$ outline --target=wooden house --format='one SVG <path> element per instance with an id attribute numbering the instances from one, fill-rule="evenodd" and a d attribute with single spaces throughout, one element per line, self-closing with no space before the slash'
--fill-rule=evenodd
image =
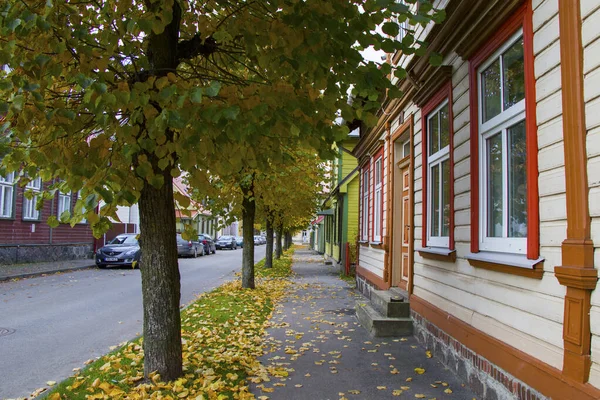
<path id="1" fill-rule="evenodd" d="M 600 399 L 600 289 L 596 289 L 600 257 L 600 0 L 437 0 L 433 5 L 447 12 L 443 24 L 413 27 L 403 21 L 403 26 L 443 56 L 442 66 L 433 67 L 427 59 L 401 54 L 390 55 L 389 62 L 407 69 L 406 78 L 395 82 L 403 92 L 402 98 L 383 100 L 378 126 L 363 132 L 354 151 L 360 166 L 360 243 L 356 282 L 367 297 L 376 289 L 401 288 L 409 299 L 415 335 L 444 363 L 462 377 L 483 399 Z"/>

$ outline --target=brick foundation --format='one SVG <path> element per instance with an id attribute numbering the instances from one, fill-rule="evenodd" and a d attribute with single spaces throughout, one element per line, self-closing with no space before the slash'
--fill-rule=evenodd
<path id="1" fill-rule="evenodd" d="M 415 337 L 438 359 L 448 368 L 458 375 L 464 382 L 468 384 L 474 392 L 484 400 L 546 400 L 547 398 L 510 374 L 492 364 L 486 359 L 475 353 L 415 312 L 411 311 L 414 327 Z"/>

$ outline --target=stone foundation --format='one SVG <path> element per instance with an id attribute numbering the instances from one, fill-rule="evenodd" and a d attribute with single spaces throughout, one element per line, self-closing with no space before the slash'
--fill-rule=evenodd
<path id="1" fill-rule="evenodd" d="M 61 244 L 59 245 L 6 245 L 0 246 L 0 265 L 6 265 L 30 263 L 58 261 L 91 258 L 93 255 L 93 244 Z"/>
<path id="2" fill-rule="evenodd" d="M 546 400 L 549 399 L 524 383 L 475 353 L 415 312 L 411 311 L 414 327 L 414 335 L 428 350 L 448 368 L 454 372 L 478 394 L 484 400 Z"/>
<path id="3" fill-rule="evenodd" d="M 376 290 L 378 289 L 369 282 L 369 281 L 362 277 L 357 274 L 356 277 L 356 289 L 366 297 L 366 298 L 370 299 L 371 297 L 371 292 L 372 290 Z"/>

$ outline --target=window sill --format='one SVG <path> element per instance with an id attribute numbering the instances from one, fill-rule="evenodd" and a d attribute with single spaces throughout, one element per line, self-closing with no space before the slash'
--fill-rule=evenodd
<path id="1" fill-rule="evenodd" d="M 369 243 L 372 248 L 381 249 L 383 248 L 383 242 L 379 241 L 373 241 Z"/>
<path id="2" fill-rule="evenodd" d="M 436 260 L 441 261 L 445 261 L 454 262 L 456 259 L 456 250 L 452 250 L 447 248 L 439 247 L 426 247 L 424 248 L 417 248 L 416 251 L 424 258 Z"/>
<path id="3" fill-rule="evenodd" d="M 367 241 L 363 241 L 365 240 L 357 242 L 362 246 L 363 246 L 367 247 L 369 244 L 369 242 Z"/>
<path id="4" fill-rule="evenodd" d="M 485 269 L 537 279 L 541 279 L 543 275 L 543 264 L 544 258 L 540 258 L 533 260 L 527 259 L 525 255 L 488 252 L 479 252 L 477 253 L 468 253 L 465 257 L 472 266 Z"/>

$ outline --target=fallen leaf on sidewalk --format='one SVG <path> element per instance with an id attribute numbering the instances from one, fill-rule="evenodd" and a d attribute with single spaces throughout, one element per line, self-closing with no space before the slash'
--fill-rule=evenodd
<path id="1" fill-rule="evenodd" d="M 392 395 L 395 396 L 400 396 L 403 392 L 403 390 L 397 389 L 395 390 L 393 390 Z"/>
<path id="2" fill-rule="evenodd" d="M 380 390 L 387 390 L 387 387 L 385 386 L 377 386 L 377 389 Z"/>
<path id="3" fill-rule="evenodd" d="M 448 388 L 444 390 L 444 393 L 451 394 L 454 392 L 449 388 Z"/>
<path id="4" fill-rule="evenodd" d="M 56 385 L 56 381 L 48 381 L 45 383 L 49 386 L 53 386 Z"/>
<path id="5" fill-rule="evenodd" d="M 415 398 L 419 398 L 419 399 L 427 397 L 423 394 L 415 394 Z"/>
<path id="6" fill-rule="evenodd" d="M 421 375 L 425 373 L 425 369 L 421 368 L 415 368 L 414 370 L 417 374 Z"/>

